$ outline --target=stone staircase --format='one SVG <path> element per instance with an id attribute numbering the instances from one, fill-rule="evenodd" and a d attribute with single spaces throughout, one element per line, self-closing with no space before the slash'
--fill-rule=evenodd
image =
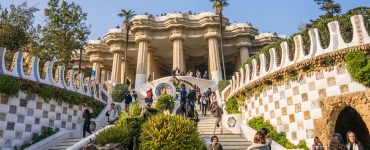
<path id="1" fill-rule="evenodd" d="M 48 149 L 51 150 L 64 150 L 70 147 L 83 139 L 84 139 L 83 137 L 81 138 L 71 138 L 65 139 L 61 142 L 57 144 L 52 148 Z M 108 123 L 106 120 L 103 125 L 102 124 L 101 128 L 95 130 L 93 133 L 107 126 L 108 124 Z M 89 133 L 86 133 L 86 137 L 89 136 Z"/>
<path id="2" fill-rule="evenodd" d="M 230 130 L 223 128 L 223 132 L 221 135 L 220 131 L 221 132 L 220 128 L 216 128 L 215 135 L 219 138 L 219 142 L 222 146 L 224 150 L 245 150 L 252 144 L 249 140 L 248 142 L 245 137 L 241 134 L 235 134 L 230 131 Z M 208 112 L 207 116 L 205 116 L 201 115 L 201 111 L 198 111 L 200 121 L 198 123 L 198 130 L 203 137 L 207 139 L 208 143 L 209 142 L 211 137 L 214 135 L 213 132 L 214 121 L 215 121 L 211 114 Z"/>

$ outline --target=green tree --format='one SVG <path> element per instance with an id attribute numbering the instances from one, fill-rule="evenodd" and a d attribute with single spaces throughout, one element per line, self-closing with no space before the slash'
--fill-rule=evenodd
<path id="1" fill-rule="evenodd" d="M 19 5 L 15 5 L 13 4 L 9 6 L 9 10 L 0 6 L 0 47 L 4 47 L 10 50 L 17 51 L 23 49 L 28 51 L 27 45 L 33 42 L 31 37 L 35 30 L 33 26 L 34 18 L 34 13 L 40 10 L 35 7 L 28 7 L 27 1 Z"/>
<path id="2" fill-rule="evenodd" d="M 320 4 L 320 9 L 326 12 L 323 16 L 323 17 L 327 17 L 330 18 L 334 16 L 334 14 L 338 14 L 341 13 L 341 8 L 340 4 L 334 2 L 334 0 L 314 0 L 319 6 Z"/>
<path id="3" fill-rule="evenodd" d="M 224 60 L 223 45 L 223 39 L 222 41 L 223 35 L 223 27 L 222 23 L 223 17 L 222 12 L 224 7 L 228 6 L 230 4 L 226 1 L 228 0 L 211 0 L 209 1 L 213 3 L 213 8 L 215 8 L 217 13 L 219 16 L 220 24 L 219 22 L 220 26 L 220 30 L 221 36 L 220 41 L 221 57 L 222 61 L 223 75 L 223 79 L 226 80 L 226 76 Z"/>
<path id="4" fill-rule="evenodd" d="M 125 48 L 124 59 L 123 61 L 126 61 L 127 59 L 127 53 L 128 45 L 129 33 L 131 26 L 130 19 L 136 15 L 134 11 L 130 9 L 130 10 L 121 9 L 121 10 L 118 15 L 120 17 L 124 18 L 123 23 L 124 26 L 126 30 L 126 41 L 125 45 L 126 44 Z M 126 78 L 127 74 L 125 70 L 124 72 L 124 84 L 126 84 Z M 126 67 L 125 68 L 126 70 Z"/>
<path id="5" fill-rule="evenodd" d="M 46 24 L 42 30 L 43 34 L 41 38 L 41 43 L 46 50 L 48 54 L 52 57 L 56 56 L 61 61 L 66 64 L 70 61 L 73 53 L 82 48 L 83 45 L 86 44 L 87 36 L 90 34 L 89 27 L 83 22 L 86 21 L 87 13 L 83 12 L 81 7 L 73 2 L 69 3 L 65 1 L 59 2 L 59 0 L 49 0 L 47 9 L 45 8 L 44 12 L 47 19 L 45 20 Z"/>

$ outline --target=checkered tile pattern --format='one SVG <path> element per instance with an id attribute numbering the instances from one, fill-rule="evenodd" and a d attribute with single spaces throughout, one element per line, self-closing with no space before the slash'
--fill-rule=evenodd
<path id="1" fill-rule="evenodd" d="M 322 97 L 327 97 L 337 95 L 341 93 L 353 92 L 366 90 L 366 88 L 358 83 L 352 81 L 345 67 L 335 67 L 332 71 L 324 72 L 326 71 L 315 72 L 312 76 L 308 77 L 307 76 L 299 80 L 287 82 L 279 86 L 274 86 L 270 89 L 261 93 L 258 97 L 253 97 L 245 100 L 245 107 L 243 111 L 243 116 L 247 120 L 259 115 L 263 115 L 265 120 L 269 120 L 272 125 L 276 128 L 278 132 L 285 132 L 289 140 L 293 143 L 297 144 L 300 140 L 304 140 L 309 143 L 313 143 L 313 138 L 314 120 L 322 117 L 321 109 L 317 100 Z"/>
<path id="2" fill-rule="evenodd" d="M 31 96 L 31 100 L 25 100 L 25 93 L 20 92 L 18 97 L 13 97 L 7 98 L 4 96 L 0 96 L 0 150 L 7 149 L 13 149 L 14 146 L 18 146 L 32 139 L 36 135 L 48 127 L 54 128 L 55 130 L 59 130 L 63 128 L 71 130 L 75 130 L 79 134 L 82 130 L 82 112 L 83 108 L 80 106 L 68 104 L 63 102 L 59 102 L 52 100 L 45 102 L 41 98 L 36 95 Z"/>

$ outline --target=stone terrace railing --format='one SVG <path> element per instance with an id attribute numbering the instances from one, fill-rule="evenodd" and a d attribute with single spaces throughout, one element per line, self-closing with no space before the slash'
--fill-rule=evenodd
<path id="1" fill-rule="evenodd" d="M 30 80 L 36 82 L 45 84 L 67 90 L 79 93 L 86 96 L 91 96 L 100 101 L 106 103 L 103 99 L 102 95 L 108 93 L 101 87 L 103 86 L 98 85 L 88 77 L 84 78 L 84 74 L 78 74 L 73 70 L 68 70 L 67 75 L 69 80 L 66 80 L 65 75 L 65 66 L 58 66 L 54 69 L 54 63 L 57 61 L 47 61 L 42 72 L 45 73 L 45 79 L 40 75 L 39 64 L 40 59 L 38 57 L 32 56 L 32 59 L 28 62 L 24 62 L 26 53 L 18 52 L 15 53 L 12 66 L 12 70 L 7 70 L 5 62 L 5 57 L 7 50 L 0 48 L 0 74 L 4 74 L 23 79 Z M 25 73 L 24 69 L 30 69 L 29 74 Z M 23 66 L 28 63 L 29 68 L 24 68 Z M 78 80 L 76 82 L 75 76 Z M 53 70 L 57 70 L 54 73 Z"/>
<path id="2" fill-rule="evenodd" d="M 277 64 L 277 59 L 276 50 L 273 48 L 269 49 L 270 58 L 269 65 L 268 69 L 266 69 L 266 62 L 264 54 L 260 54 L 259 57 L 260 60 L 259 69 L 257 67 L 257 60 L 255 59 L 252 60 L 252 65 L 246 64 L 245 68 L 241 68 L 232 78 L 231 83 L 228 87 L 226 87 L 222 93 L 223 97 L 221 97 L 225 100 L 237 95 L 241 91 L 256 84 L 263 79 L 265 79 L 277 74 L 282 73 L 283 71 L 300 64 L 304 64 L 313 59 L 317 57 L 318 58 L 325 55 L 345 51 L 351 48 L 360 48 L 369 46 L 370 42 L 370 38 L 365 26 L 362 15 L 355 15 L 351 17 L 351 21 L 353 29 L 353 37 L 351 42 L 345 43 L 341 35 L 340 27 L 338 21 L 333 21 L 327 24 L 330 32 L 330 43 L 328 47 L 324 49 L 321 46 L 319 34 L 318 29 L 314 28 L 314 29 L 309 30 L 310 42 L 310 49 L 308 55 L 304 55 L 302 35 L 298 35 L 294 37 L 295 50 L 294 51 L 294 59 L 292 60 L 289 59 L 289 48 L 287 42 L 282 42 L 280 46 L 282 52 L 279 67 Z"/>

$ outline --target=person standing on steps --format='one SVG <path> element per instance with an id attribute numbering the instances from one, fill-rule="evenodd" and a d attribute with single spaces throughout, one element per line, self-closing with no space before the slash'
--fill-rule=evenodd
<path id="1" fill-rule="evenodd" d="M 211 105 L 210 101 L 212 93 L 211 88 L 208 88 L 208 89 L 205 96 L 206 96 L 207 103 L 207 107 L 210 111 L 210 103 Z"/>
<path id="2" fill-rule="evenodd" d="M 220 127 L 221 135 L 222 133 L 222 121 L 223 109 L 221 107 L 220 108 L 216 102 L 213 106 L 212 104 L 211 112 L 213 116 L 215 119 L 215 124 L 213 130 L 213 134 L 215 134 L 215 131 L 216 127 Z"/>
<path id="3" fill-rule="evenodd" d="M 128 112 L 130 104 L 132 101 L 132 97 L 129 90 L 128 92 L 127 90 L 127 94 L 126 92 L 124 99 L 125 107 L 125 111 Z"/>
<path id="4" fill-rule="evenodd" d="M 118 113 L 116 107 L 115 108 L 115 103 L 111 103 L 111 105 L 110 109 L 106 112 L 106 116 L 108 116 L 108 121 L 110 125 L 114 124 L 115 120 L 116 121 Z"/>
<path id="5" fill-rule="evenodd" d="M 203 93 L 201 96 L 201 110 L 203 115 L 206 116 L 207 111 L 207 107 L 208 103 L 207 105 L 206 95 L 205 97 L 206 93 Z"/>
<path id="6" fill-rule="evenodd" d="M 219 142 L 218 137 L 215 135 L 211 137 L 211 144 L 209 144 L 207 150 L 223 150 L 222 146 Z"/>
<path id="7" fill-rule="evenodd" d="M 93 133 L 90 131 L 91 115 L 90 111 L 87 109 L 85 109 L 83 115 L 84 120 L 83 129 L 83 137 L 85 137 L 87 131 L 90 135 L 91 134 Z"/>
<path id="8" fill-rule="evenodd" d="M 138 96 L 134 90 L 132 93 L 132 95 L 133 101 L 137 101 L 137 98 Z"/>
<path id="9" fill-rule="evenodd" d="M 148 108 L 150 108 L 152 103 L 153 103 L 153 96 L 152 89 L 149 89 L 147 92 L 147 97 L 146 95 L 145 101 L 147 104 Z"/>

